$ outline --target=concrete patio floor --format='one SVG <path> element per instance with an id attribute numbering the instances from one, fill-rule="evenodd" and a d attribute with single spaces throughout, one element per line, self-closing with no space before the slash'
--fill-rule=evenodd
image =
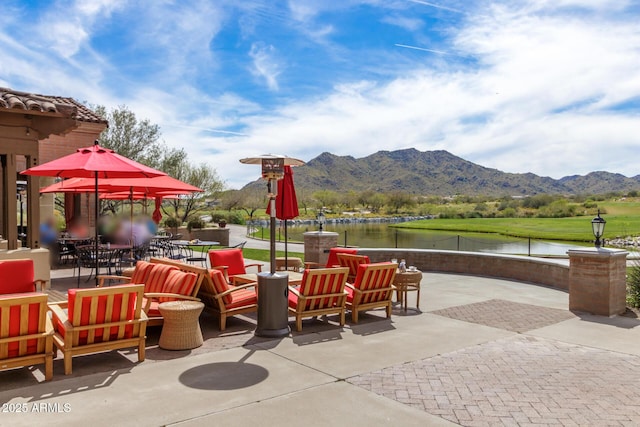
<path id="1" fill-rule="evenodd" d="M 640 425 L 640 319 L 625 317 L 608 318 L 568 312 L 568 293 L 550 288 L 506 280 L 449 274 L 424 273 L 419 311 L 415 310 L 415 293 L 410 293 L 407 313 L 395 304 L 392 320 L 385 319 L 382 311 L 368 312 L 357 325 L 350 322 L 342 329 L 334 317 L 303 321 L 303 331 L 278 340 L 255 337 L 255 316 L 237 316 L 228 320 L 228 329 L 220 334 L 215 317 L 205 313 L 199 318 L 205 341 L 202 347 L 187 351 L 166 351 L 157 347 L 161 327 L 148 328 L 147 359 L 138 364 L 135 349 L 74 357 L 72 376 L 64 376 L 60 354 L 54 363 L 54 379 L 43 383 L 42 366 L 0 372 L 0 425 L 125 425 L 148 426 L 175 425 L 336 425 L 369 426 L 373 424 L 434 426 L 455 425 L 482 426 L 507 425 Z M 75 278 L 54 279 L 54 288 L 75 287 Z"/>

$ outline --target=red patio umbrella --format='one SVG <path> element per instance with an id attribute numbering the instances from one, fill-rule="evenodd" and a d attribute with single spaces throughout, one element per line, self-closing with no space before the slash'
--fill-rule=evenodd
<path id="1" fill-rule="evenodd" d="M 299 212 L 296 193 L 293 178 L 293 171 L 291 166 L 285 164 L 283 178 L 277 181 L 277 191 L 275 203 L 276 209 L 275 216 L 279 219 L 284 221 L 285 243 L 285 268 L 288 268 L 288 234 L 287 221 L 298 216 Z M 270 203 L 267 208 L 266 213 L 270 215 Z"/>
<path id="2" fill-rule="evenodd" d="M 97 139 L 92 147 L 80 148 L 74 153 L 52 161 L 28 169 L 20 173 L 27 175 L 61 177 L 72 178 L 77 177 L 94 178 L 95 204 L 95 256 L 96 287 L 98 283 L 97 277 L 99 264 L 98 255 L 98 222 L 99 196 L 99 179 L 114 178 L 149 177 L 167 175 L 165 173 L 149 167 L 117 154 L 112 150 L 99 146 Z"/>

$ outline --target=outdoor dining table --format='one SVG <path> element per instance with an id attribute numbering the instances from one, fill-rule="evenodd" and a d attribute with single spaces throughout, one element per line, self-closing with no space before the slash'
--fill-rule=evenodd
<path id="1" fill-rule="evenodd" d="M 255 282 L 257 282 L 258 278 L 256 273 L 246 273 L 246 274 L 233 275 L 234 284 L 238 285 L 245 284 Z M 293 286 L 302 284 L 303 273 L 292 271 L 285 272 L 287 273 L 283 272 L 277 274 L 288 274 L 288 284 Z"/>
<path id="2" fill-rule="evenodd" d="M 98 268 L 103 267 L 106 269 L 107 274 L 111 274 L 111 267 L 117 267 L 116 262 L 118 256 L 124 252 L 131 251 L 132 249 L 131 245 L 121 244 L 100 244 L 98 247 L 98 252 L 97 256 L 99 260 Z M 88 251 L 92 254 L 91 259 L 96 260 L 95 246 L 91 244 L 87 245 L 79 246 L 76 248 Z M 87 264 L 88 267 L 94 267 L 90 264 Z M 100 275 L 99 270 L 95 275 Z"/>
<path id="3" fill-rule="evenodd" d="M 211 247 L 220 245 L 220 242 L 216 241 L 189 240 L 170 240 L 171 244 L 178 246 L 190 252 L 186 257 L 186 262 L 201 262 L 205 267 L 207 260 L 207 253 Z M 204 248 L 199 252 L 202 254 L 197 255 L 193 253 L 193 247 Z"/>

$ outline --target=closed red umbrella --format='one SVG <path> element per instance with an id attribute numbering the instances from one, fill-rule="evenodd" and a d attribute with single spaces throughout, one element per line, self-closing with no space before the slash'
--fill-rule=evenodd
<path id="1" fill-rule="evenodd" d="M 276 209 L 275 216 L 279 219 L 284 220 L 285 248 L 285 268 L 288 268 L 288 233 L 287 220 L 292 219 L 298 216 L 299 212 L 296 193 L 293 178 L 293 171 L 291 166 L 285 164 L 283 178 L 277 181 L 277 191 L 275 203 Z M 270 214 L 270 206 L 269 204 L 265 213 Z"/>
<path id="2" fill-rule="evenodd" d="M 27 175 L 62 177 L 71 178 L 75 177 L 94 178 L 95 204 L 95 256 L 96 285 L 98 285 L 98 273 L 99 261 L 97 256 L 98 250 L 98 211 L 99 205 L 98 190 L 99 179 L 112 178 L 150 177 L 166 175 L 167 174 L 139 163 L 120 155 L 109 149 L 99 146 L 96 140 L 93 146 L 80 148 L 74 153 L 28 169 L 21 173 Z"/>

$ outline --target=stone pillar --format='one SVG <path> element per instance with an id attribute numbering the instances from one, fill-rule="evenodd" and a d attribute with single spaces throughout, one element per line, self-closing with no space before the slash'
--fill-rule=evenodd
<path id="1" fill-rule="evenodd" d="M 339 234 L 334 232 L 318 231 L 313 232 L 308 232 L 304 233 L 304 256 L 305 262 L 313 262 L 318 264 L 321 266 L 325 266 L 328 258 L 329 249 L 338 246 L 338 240 Z"/>
<path id="2" fill-rule="evenodd" d="M 569 309 L 573 311 L 586 312 L 597 315 L 610 316 L 622 314 L 626 311 L 626 258 L 628 251 L 604 248 L 586 248 L 568 251 L 570 261 L 569 278 Z"/>

